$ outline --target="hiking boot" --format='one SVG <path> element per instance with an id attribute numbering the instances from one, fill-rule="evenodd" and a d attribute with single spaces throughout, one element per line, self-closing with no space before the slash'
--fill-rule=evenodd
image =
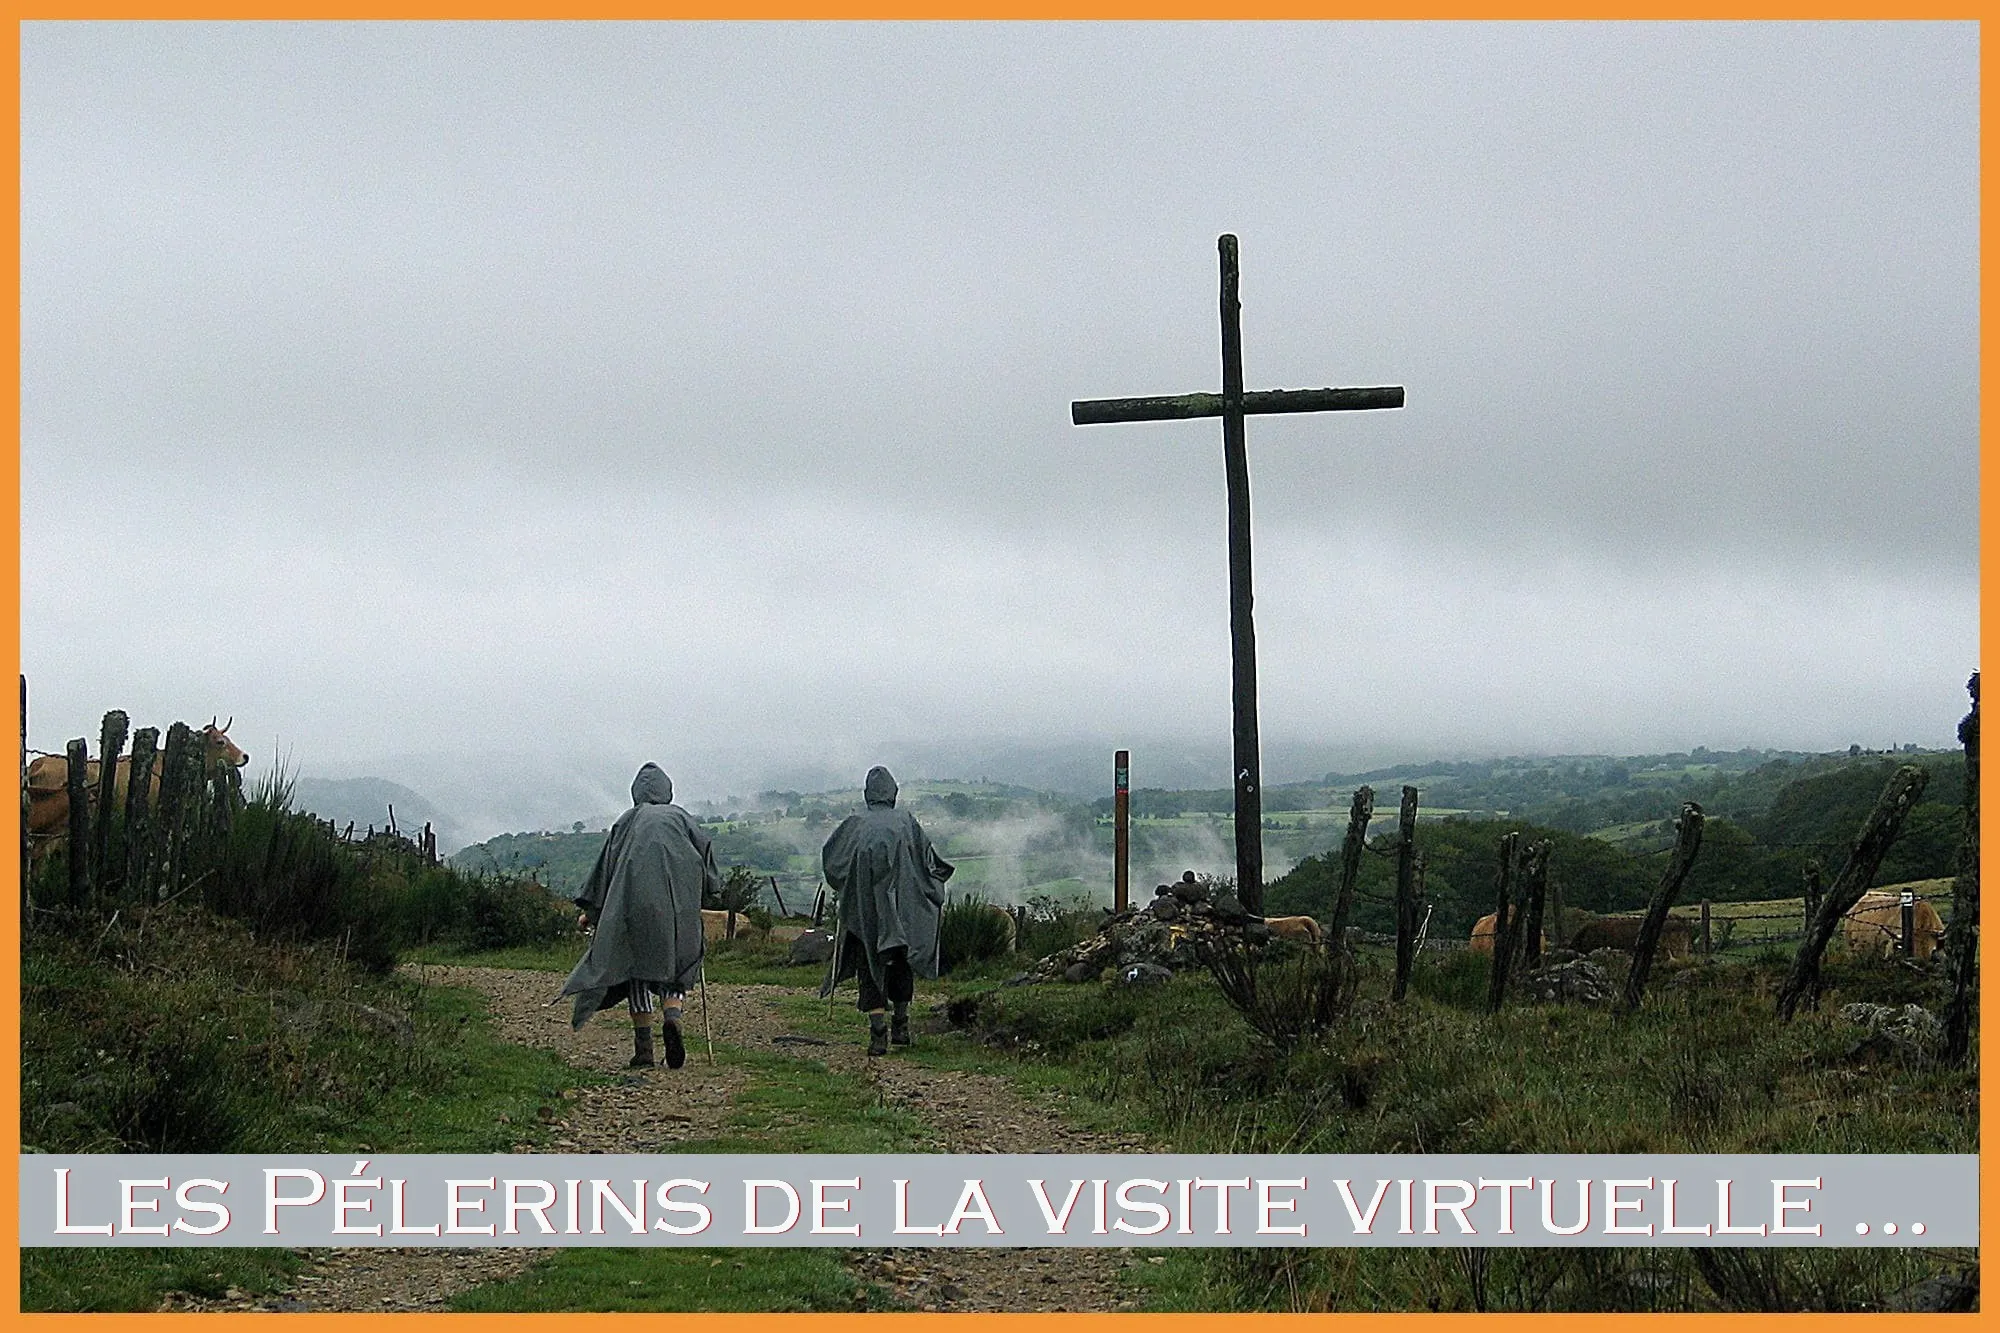
<path id="1" fill-rule="evenodd" d="M 871 1056 L 882 1056 L 888 1054 L 889 1044 L 888 1023 L 883 1015 L 870 1015 L 870 1037 L 867 1053 Z"/>
<path id="2" fill-rule="evenodd" d="M 634 1054 L 627 1068 L 650 1068 L 656 1064 L 652 1030 L 650 1024 L 642 1025 L 635 1024 L 633 1028 L 634 1044 Z"/>
<path id="3" fill-rule="evenodd" d="M 686 1050 L 680 1022 L 674 1019 L 663 1019 L 661 1030 L 661 1043 L 663 1048 L 664 1062 L 669 1069 L 678 1069 L 684 1066 L 686 1058 Z"/>
<path id="4" fill-rule="evenodd" d="M 896 1004 L 891 1023 L 890 1039 L 893 1044 L 901 1046 L 909 1046 L 914 1043 L 910 1027 L 907 1002 Z"/>

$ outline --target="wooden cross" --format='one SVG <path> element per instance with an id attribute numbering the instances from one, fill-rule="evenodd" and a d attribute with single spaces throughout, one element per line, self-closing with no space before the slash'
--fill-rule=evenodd
<path id="1" fill-rule="evenodd" d="M 1260 765 L 1256 710 L 1256 678 L 1251 579 L 1250 514 L 1244 423 L 1246 415 L 1399 408 L 1405 404 L 1403 387 L 1244 391 L 1242 368 L 1237 237 L 1220 236 L 1222 392 L 1153 397 L 1073 401 L 1072 418 L 1075 425 L 1222 417 L 1225 458 L 1231 606 L 1235 834 L 1238 898 L 1249 911 L 1263 913 Z"/>

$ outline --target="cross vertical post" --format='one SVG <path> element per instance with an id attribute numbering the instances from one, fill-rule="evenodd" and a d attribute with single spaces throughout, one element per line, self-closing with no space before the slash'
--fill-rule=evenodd
<path id="1" fill-rule="evenodd" d="M 1121 913 L 1129 907 L 1129 751 L 1121 749 L 1115 752 L 1114 791 L 1114 910 Z"/>
<path id="2" fill-rule="evenodd" d="M 1405 390 L 1399 387 L 1245 391 L 1241 349 L 1238 240 L 1233 234 L 1219 237 L 1222 393 L 1073 401 L 1072 420 L 1075 425 L 1222 417 L 1228 521 L 1232 663 L 1232 762 L 1238 898 L 1251 913 L 1262 914 L 1261 783 L 1257 713 L 1249 490 L 1244 418 L 1253 414 L 1402 408 Z"/>
<path id="3" fill-rule="evenodd" d="M 1257 715 L 1255 643 L 1252 584 L 1250 500 L 1243 409 L 1243 379 L 1240 321 L 1238 242 L 1233 234 L 1219 237 L 1223 421 L 1226 485 L 1232 658 L 1234 830 L 1239 900 L 1253 913 L 1262 913 L 1261 770 Z"/>

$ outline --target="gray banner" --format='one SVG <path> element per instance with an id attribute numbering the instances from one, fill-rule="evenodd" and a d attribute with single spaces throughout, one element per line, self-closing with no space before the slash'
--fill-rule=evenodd
<path id="1" fill-rule="evenodd" d="M 1483 1155 L 1389 1156 L 1050 1155 L 792 1155 L 22 1156 L 19 1242 L 24 1246 L 624 1246 L 647 1245 L 806 1246 L 1627 1246 L 1976 1246 L 1977 1157 L 1966 1155 Z"/>

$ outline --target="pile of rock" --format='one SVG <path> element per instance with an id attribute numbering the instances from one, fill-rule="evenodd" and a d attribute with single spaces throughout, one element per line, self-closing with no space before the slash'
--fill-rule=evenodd
<path id="1" fill-rule="evenodd" d="M 1840 1019 L 1864 1026 L 1867 1031 L 1847 1052 L 1849 1058 L 1884 1055 L 1906 1060 L 1920 1060 L 1936 1054 L 1943 1046 L 1945 1031 L 1943 1021 L 1922 1006 L 1912 1003 L 1899 1007 L 1872 1003 L 1849 1003 L 1839 1010 Z"/>
<path id="2" fill-rule="evenodd" d="M 1108 915 L 1095 936 L 1044 958 L 1012 980 L 1018 984 L 1060 980 L 1075 983 L 1095 981 L 1108 972 L 1118 984 L 1146 984 L 1167 980 L 1177 971 L 1200 967 L 1203 948 L 1239 942 L 1258 943 L 1270 940 L 1271 932 L 1261 919 L 1249 912 L 1231 892 L 1189 870 L 1178 883 L 1157 886 L 1154 898 L 1146 907 Z"/>
<path id="3" fill-rule="evenodd" d="M 1522 997 L 1541 1002 L 1571 1002 L 1589 1004 L 1607 1003 L 1615 996 L 1614 985 L 1604 966 L 1586 957 L 1570 954 L 1562 961 L 1553 961 L 1538 970 L 1520 976 L 1514 983 Z"/>

